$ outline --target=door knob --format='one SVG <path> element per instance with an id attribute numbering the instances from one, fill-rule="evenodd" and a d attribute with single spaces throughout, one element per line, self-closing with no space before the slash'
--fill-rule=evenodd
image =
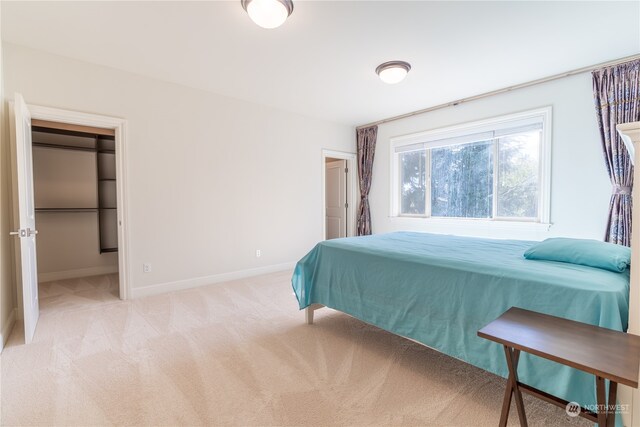
<path id="1" fill-rule="evenodd" d="M 16 235 L 22 237 L 29 237 L 29 236 L 38 234 L 38 232 L 39 231 L 28 228 L 26 229 L 21 229 L 17 231 L 15 231 L 9 232 L 9 235 Z"/>

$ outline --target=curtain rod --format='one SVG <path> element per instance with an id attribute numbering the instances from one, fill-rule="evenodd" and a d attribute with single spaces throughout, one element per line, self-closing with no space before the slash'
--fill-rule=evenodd
<path id="1" fill-rule="evenodd" d="M 357 126 L 356 129 L 360 129 L 391 122 L 403 119 L 433 111 L 449 107 L 503 93 L 540 84 L 574 75 L 593 71 L 602 68 L 640 59 L 640 55 L 633 55 L 611 61 L 601 63 L 590 66 L 580 68 L 527 82 L 484 93 L 427 108 L 380 120 L 363 125 Z"/>

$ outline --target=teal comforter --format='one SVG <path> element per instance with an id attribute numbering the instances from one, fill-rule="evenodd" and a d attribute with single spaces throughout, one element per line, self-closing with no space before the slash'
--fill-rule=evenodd
<path id="1" fill-rule="evenodd" d="M 296 264 L 292 284 L 301 309 L 313 303 L 318 303 L 346 313 L 375 326 L 412 339 L 505 378 L 508 373 L 501 345 L 477 337 L 477 331 L 509 308 L 515 306 L 621 331 L 627 329 L 629 286 L 629 271 L 618 273 L 591 267 L 557 262 L 526 260 L 522 253 L 535 242 L 485 239 L 408 232 L 398 232 L 388 234 L 323 241 Z M 560 397 L 586 405 L 596 404 L 594 376 L 527 354 L 521 355 L 518 371 L 520 379 L 526 383 Z"/>

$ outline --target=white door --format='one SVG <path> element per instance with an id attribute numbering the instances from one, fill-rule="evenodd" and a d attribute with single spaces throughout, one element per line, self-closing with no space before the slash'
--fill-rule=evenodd
<path id="1" fill-rule="evenodd" d="M 17 253 L 18 273 L 21 274 L 23 315 L 25 331 L 25 343 L 31 343 L 39 316 L 38 288 L 37 275 L 35 215 L 33 185 L 31 117 L 23 98 L 20 94 L 15 94 L 14 110 L 15 124 L 13 135 L 14 144 L 12 144 L 14 161 L 15 160 L 17 184 L 18 219 L 17 230 L 12 232 L 19 240 Z"/>
<path id="2" fill-rule="evenodd" d="M 347 173 L 346 160 L 337 160 L 326 163 L 325 183 L 326 201 L 326 239 L 333 239 L 347 236 L 347 182 L 346 175 Z"/>

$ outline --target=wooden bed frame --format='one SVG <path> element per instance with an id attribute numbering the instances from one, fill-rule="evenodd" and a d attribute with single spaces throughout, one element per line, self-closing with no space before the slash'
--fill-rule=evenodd
<path id="1" fill-rule="evenodd" d="M 634 187 L 632 197 L 638 209 L 634 209 L 632 221 L 635 226 L 632 229 L 632 262 L 630 284 L 630 297 L 628 333 L 640 335 L 640 267 L 640 222 L 640 185 Z M 640 390 L 619 385 L 618 398 L 620 404 L 627 405 L 628 410 L 623 410 L 622 415 L 623 424 L 628 427 L 640 425 Z M 633 158 L 635 164 L 640 165 L 640 121 L 616 126 L 622 136 Z M 320 304 L 313 304 L 305 309 L 305 320 L 307 324 L 313 324 L 314 312 L 324 306 Z M 634 169 L 634 183 L 640 183 L 640 166 Z"/>

